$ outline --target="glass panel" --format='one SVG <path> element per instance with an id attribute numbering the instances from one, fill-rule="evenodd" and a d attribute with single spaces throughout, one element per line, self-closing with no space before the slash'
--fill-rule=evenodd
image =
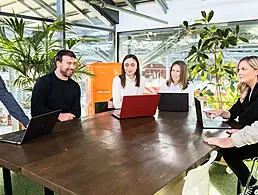
<path id="1" fill-rule="evenodd" d="M 178 41 L 181 29 L 177 28 L 169 28 L 167 29 L 159 29 L 142 31 L 121 33 L 119 35 L 119 61 L 121 62 L 126 54 L 133 53 L 138 57 L 140 62 L 142 75 L 144 75 L 146 79 L 146 93 L 156 92 L 163 81 L 168 78 L 169 72 L 170 67 L 173 62 L 177 60 L 184 60 L 190 50 L 191 46 L 197 44 L 198 38 L 196 35 L 188 36 L 183 38 Z M 234 61 L 237 63 L 242 57 L 250 55 L 257 55 L 258 49 L 258 29 L 256 24 L 247 24 L 241 23 L 240 27 L 241 31 L 241 34 L 248 38 L 250 43 L 239 42 L 238 47 L 232 47 L 225 49 L 225 53 L 226 61 Z M 197 81 L 195 81 L 196 89 L 202 87 L 203 83 L 197 78 Z M 235 22 L 234 26 L 237 24 Z"/>

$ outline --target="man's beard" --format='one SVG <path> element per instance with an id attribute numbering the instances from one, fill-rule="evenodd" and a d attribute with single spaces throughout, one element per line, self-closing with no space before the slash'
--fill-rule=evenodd
<path id="1" fill-rule="evenodd" d="M 65 69 L 67 70 L 60 70 L 60 72 L 64 75 L 62 76 L 69 77 L 70 78 L 73 74 L 73 70 L 70 69 Z M 71 70 L 72 73 L 69 73 L 70 71 Z"/>

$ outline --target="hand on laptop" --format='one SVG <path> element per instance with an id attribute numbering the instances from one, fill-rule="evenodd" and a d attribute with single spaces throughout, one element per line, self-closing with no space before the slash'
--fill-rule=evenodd
<path id="1" fill-rule="evenodd" d="M 219 110 L 214 110 L 204 111 L 204 112 L 208 118 L 213 118 L 213 119 L 217 117 L 222 115 L 223 111 L 222 109 L 217 109 Z"/>
<path id="2" fill-rule="evenodd" d="M 235 147 L 233 143 L 231 138 L 207 138 L 203 140 L 205 141 L 204 142 L 208 143 L 206 144 L 217 146 L 221 148 L 230 148 Z"/>
<path id="3" fill-rule="evenodd" d="M 227 130 L 228 135 L 229 134 L 233 134 L 239 131 L 239 129 L 233 129 L 231 130 Z"/>
<path id="4" fill-rule="evenodd" d="M 76 115 L 74 115 L 70 113 L 60 113 L 58 119 L 59 120 L 62 122 L 64 121 L 71 120 L 76 117 L 74 116 Z"/>

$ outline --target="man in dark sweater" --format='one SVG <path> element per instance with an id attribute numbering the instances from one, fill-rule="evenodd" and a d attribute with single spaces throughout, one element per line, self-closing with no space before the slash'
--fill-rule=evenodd
<path id="1" fill-rule="evenodd" d="M 79 84 L 70 78 L 72 75 L 76 65 L 76 58 L 75 54 L 71 51 L 67 50 L 60 50 L 57 54 L 55 59 L 56 63 L 56 70 L 44 76 L 39 78 L 34 86 L 32 94 L 31 105 L 31 111 L 32 117 L 52 111 L 60 109 L 62 110 L 58 118 L 61 121 L 65 121 L 70 120 L 74 118 L 79 118 L 81 115 L 80 96 L 81 94 Z"/>

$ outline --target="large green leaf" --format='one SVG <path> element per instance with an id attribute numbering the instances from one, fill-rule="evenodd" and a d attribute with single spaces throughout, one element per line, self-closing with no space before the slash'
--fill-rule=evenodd
<path id="1" fill-rule="evenodd" d="M 243 37 L 239 37 L 240 40 L 244 42 L 249 43 L 249 40 Z"/>
<path id="2" fill-rule="evenodd" d="M 208 14 L 208 20 L 207 18 L 208 22 L 210 22 L 214 15 L 214 11 L 212 9 Z"/>
<path id="3" fill-rule="evenodd" d="M 206 15 L 207 16 L 205 11 L 201 11 L 201 13 L 204 19 L 206 19 Z"/>

